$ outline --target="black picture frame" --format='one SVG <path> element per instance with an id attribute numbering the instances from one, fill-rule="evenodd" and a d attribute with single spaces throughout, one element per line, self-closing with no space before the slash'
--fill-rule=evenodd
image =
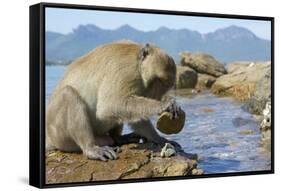
<path id="1" fill-rule="evenodd" d="M 182 179 L 205 178 L 216 177 L 237 176 L 248 175 L 269 174 L 274 173 L 274 17 L 253 16 L 245 15 L 220 14 L 214 13 L 203 13 L 163 10 L 143 9 L 131 8 L 109 7 L 100 6 L 48 3 L 41 3 L 30 6 L 30 57 L 30 95 L 29 99 L 30 107 L 30 120 L 29 157 L 29 184 L 36 187 L 43 188 L 92 185 L 124 183 L 153 181 L 174 180 Z M 92 182 L 76 182 L 70 183 L 48 184 L 45 183 L 45 104 L 45 8 L 49 8 L 47 7 L 87 10 L 92 10 L 115 11 L 121 12 L 144 13 L 192 16 L 204 17 L 229 18 L 269 21 L 271 22 L 271 77 L 272 75 L 271 84 L 272 107 L 271 110 L 272 115 L 271 144 L 271 170 L 228 173 L 223 173 L 191 176 L 169 177 L 154 178 L 127 180 L 116 180 Z"/>

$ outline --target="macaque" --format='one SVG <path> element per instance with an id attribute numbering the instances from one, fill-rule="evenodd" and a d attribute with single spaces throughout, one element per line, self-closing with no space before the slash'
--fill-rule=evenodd
<path id="1" fill-rule="evenodd" d="M 63 77 L 50 97 L 49 100 L 46 113 L 46 149 L 57 149 L 68 152 L 82 151 L 84 155 L 90 159 L 101 160 L 105 161 L 110 159 L 113 160 L 118 157 L 118 149 L 113 147 L 121 136 L 123 124 L 126 123 L 131 127 L 135 135 L 143 137 L 147 140 L 160 144 L 167 142 L 165 138 L 161 137 L 154 128 L 149 118 L 154 115 L 169 110 L 173 115 L 177 113 L 178 107 L 173 99 L 163 99 L 164 94 L 173 87 L 175 83 L 176 71 L 176 66 L 173 59 L 158 47 L 149 44 L 143 45 L 128 41 L 121 41 L 100 46 L 80 58 L 69 65 Z"/>

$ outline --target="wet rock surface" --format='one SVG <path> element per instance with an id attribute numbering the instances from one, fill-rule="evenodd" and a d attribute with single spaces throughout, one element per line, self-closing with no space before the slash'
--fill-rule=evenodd
<path id="1" fill-rule="evenodd" d="M 160 155 L 161 147 L 150 143 L 146 143 L 144 144 L 135 144 L 123 145 L 119 154 L 119 159 L 105 162 L 87 159 L 80 153 L 66 153 L 59 151 L 50 151 L 46 153 L 46 183 L 50 184 L 55 183 L 80 182 L 127 179 L 144 178 L 174 176 L 181 176 L 196 175 L 204 173 L 201 169 L 197 169 L 197 155 L 184 153 L 185 152 L 176 153 L 174 156 L 162 158 Z"/>

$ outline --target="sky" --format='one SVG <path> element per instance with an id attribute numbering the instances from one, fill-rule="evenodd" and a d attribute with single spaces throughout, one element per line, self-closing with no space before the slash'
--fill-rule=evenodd
<path id="1" fill-rule="evenodd" d="M 202 17 L 186 16 L 155 14 L 131 13 L 108 11 L 82 10 L 77 9 L 55 8 L 46 8 L 46 30 L 66 34 L 71 32 L 80 25 L 93 24 L 103 29 L 115 29 L 123 25 L 127 24 L 139 30 L 148 31 L 157 30 L 159 27 L 164 26 L 173 29 L 181 29 L 185 28 L 197 31 L 203 34 L 233 25 L 247 28 L 259 37 L 265 39 L 270 40 L 271 36 L 271 25 L 270 21 L 249 20 L 241 19 L 230 19 L 220 18 Z"/>

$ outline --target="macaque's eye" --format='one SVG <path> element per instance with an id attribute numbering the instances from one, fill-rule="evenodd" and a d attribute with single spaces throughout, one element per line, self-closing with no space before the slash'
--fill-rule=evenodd
<path id="1" fill-rule="evenodd" d="M 139 53 L 139 58 L 142 62 L 144 60 L 149 53 L 150 46 L 148 43 L 146 44 L 145 45 L 143 48 L 142 47 Z"/>

